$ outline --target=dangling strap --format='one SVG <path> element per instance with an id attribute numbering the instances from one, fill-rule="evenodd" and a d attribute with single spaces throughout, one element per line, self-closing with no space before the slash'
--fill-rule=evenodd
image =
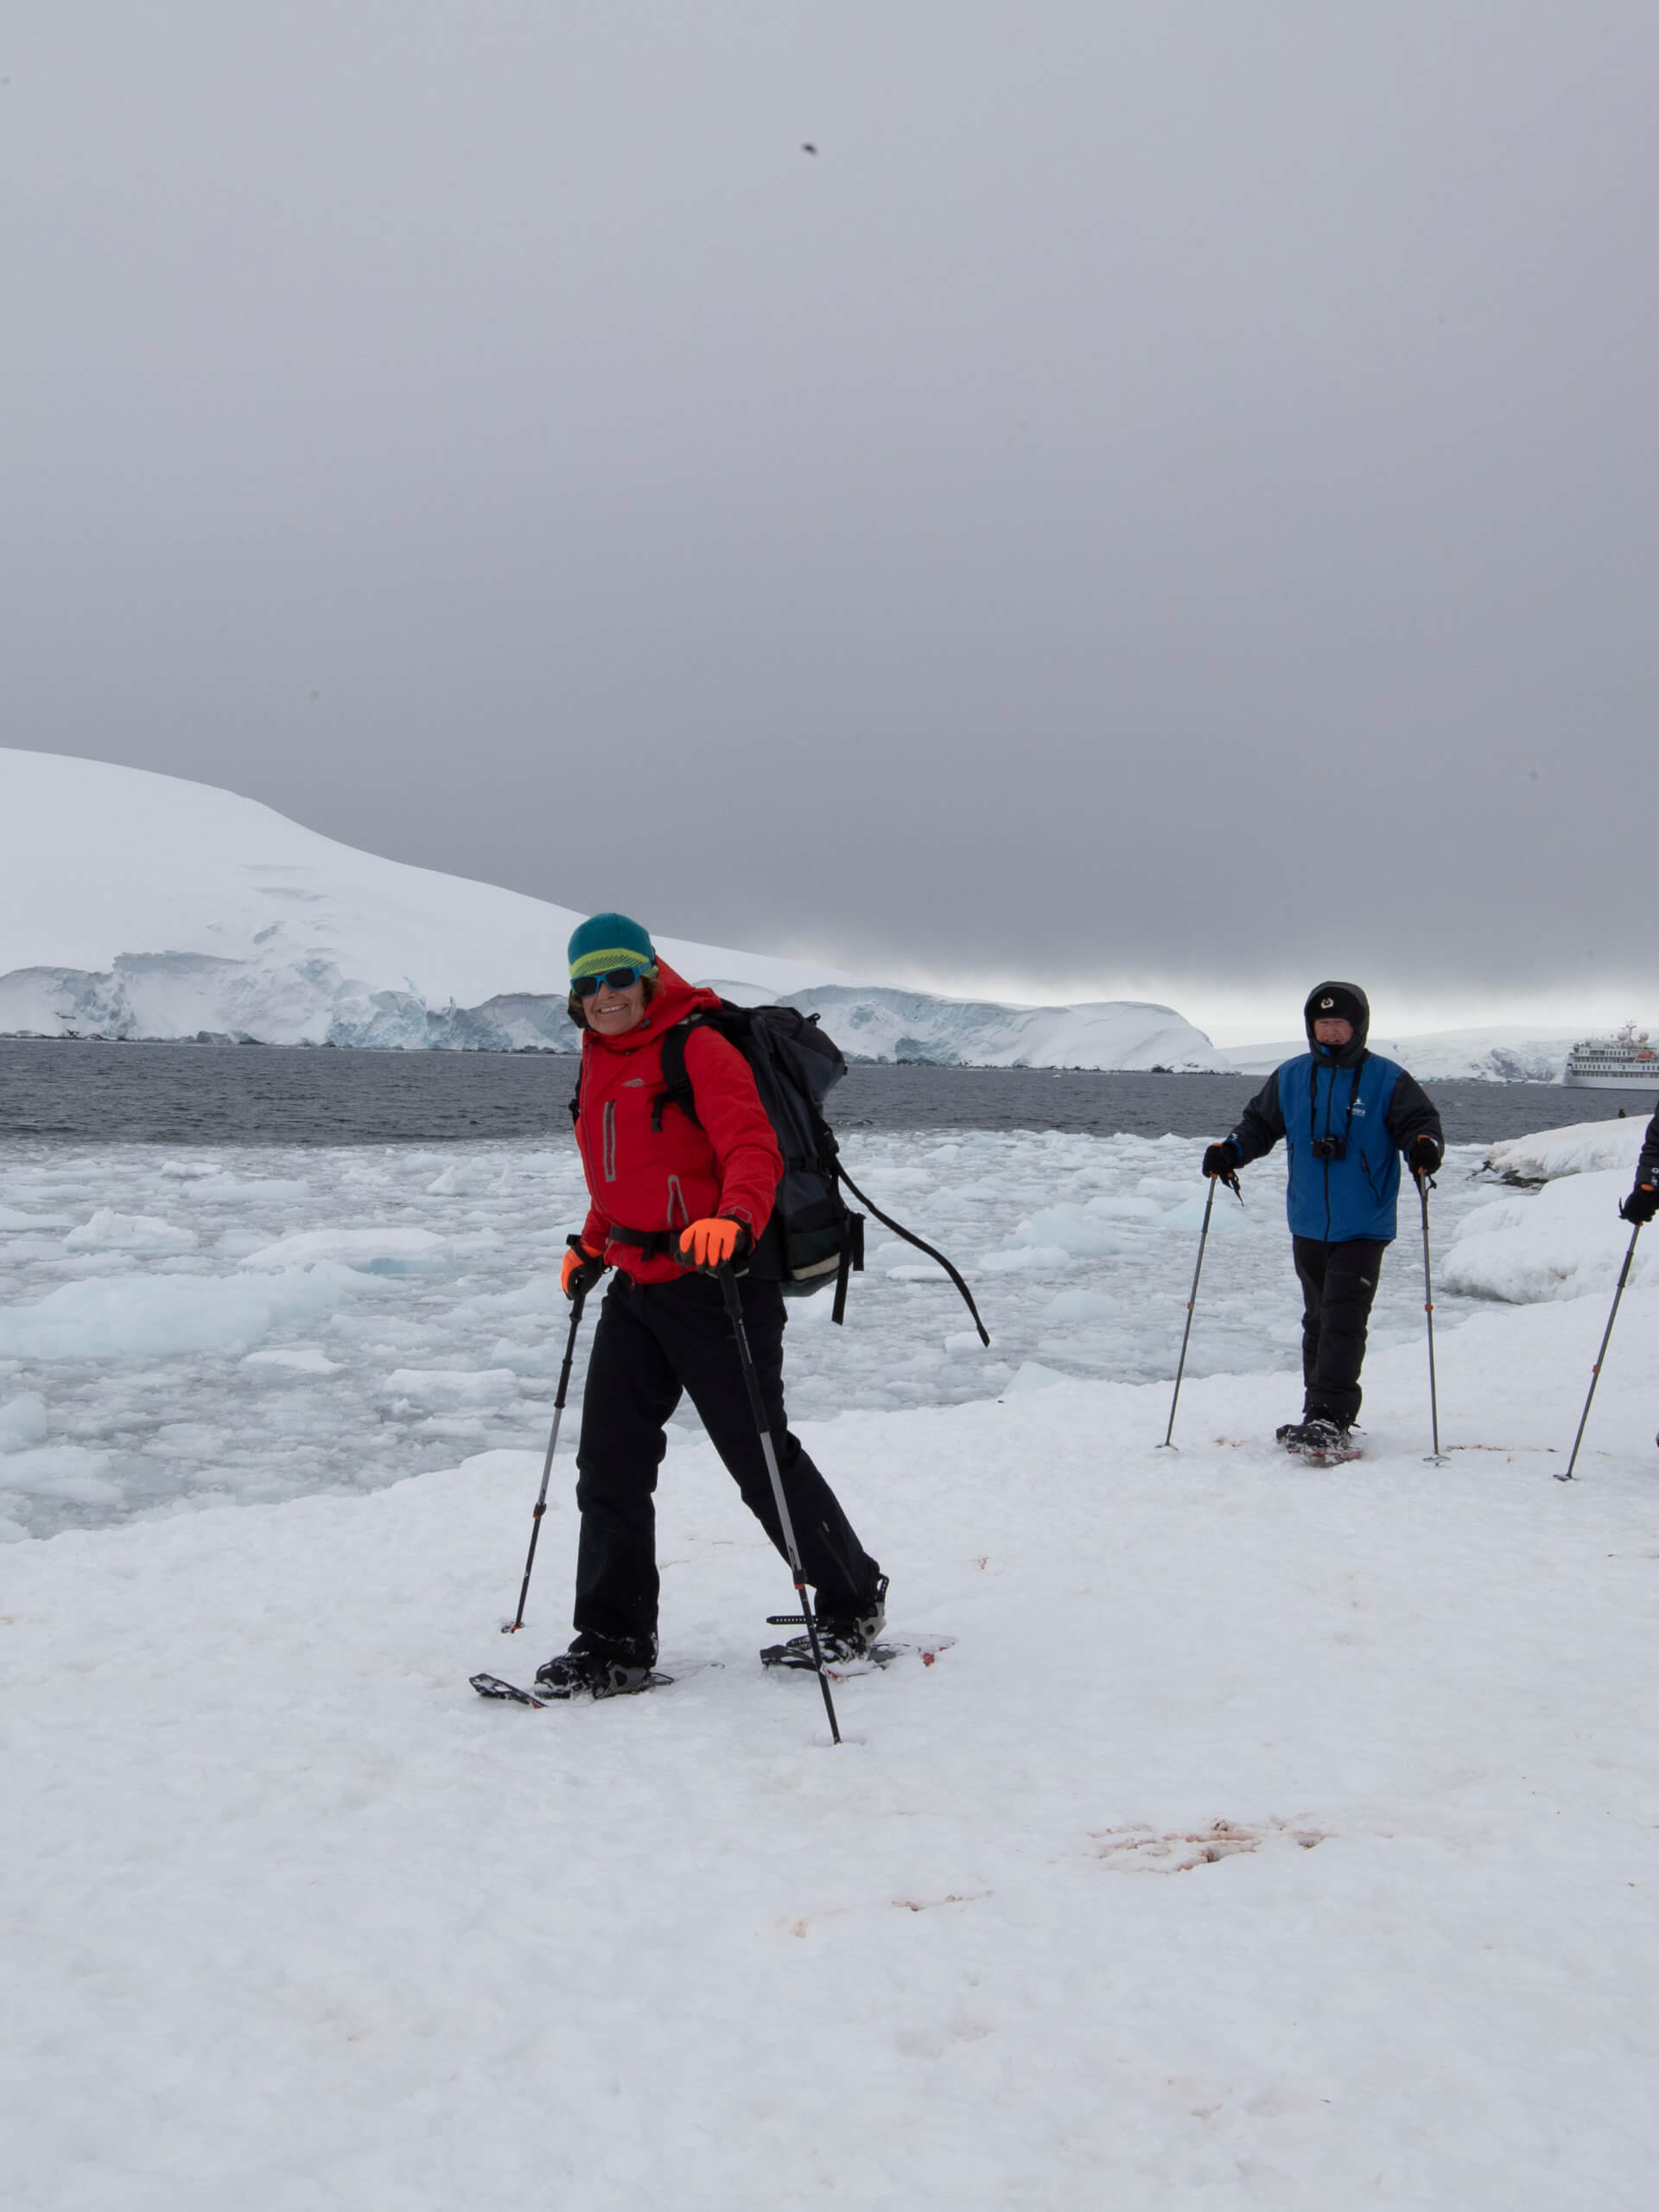
<path id="1" fill-rule="evenodd" d="M 955 1285 L 969 1309 L 983 1344 L 988 1348 L 991 1341 L 969 1289 L 954 1264 L 942 1253 L 884 1213 L 857 1185 L 837 1157 L 835 1172 L 838 1177 L 876 1219 L 940 1265 Z"/>
<path id="2" fill-rule="evenodd" d="M 1342 1139 L 1344 1153 L 1351 1134 L 1351 1124 L 1358 1096 L 1361 1077 L 1369 1055 L 1368 1051 L 1363 1050 L 1358 1061 L 1354 1064 L 1351 1090 Z M 1310 1074 L 1310 1144 L 1317 1141 L 1317 1118 L 1316 1115 L 1318 1063 L 1316 1061 Z M 1328 1138 L 1331 1104 L 1334 1096 L 1334 1082 L 1337 1071 L 1334 1065 L 1331 1068 L 1332 1090 L 1327 1098 L 1326 1134 Z"/>

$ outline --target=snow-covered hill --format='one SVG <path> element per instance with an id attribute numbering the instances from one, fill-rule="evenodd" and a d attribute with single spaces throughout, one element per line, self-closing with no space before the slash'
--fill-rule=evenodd
<path id="1" fill-rule="evenodd" d="M 568 1048 L 574 1040 L 564 1008 L 565 944 L 579 915 L 550 901 L 362 853 L 300 826 L 265 806 L 211 786 L 109 764 L 0 747 L 0 818 L 6 824 L 6 868 L 0 880 L 0 1033 L 157 1039 L 217 1036 L 281 1044 L 498 1050 Z M 1224 1067 L 1204 1035 L 1170 1009 L 1131 1004 L 1024 1009 L 868 986 L 834 968 L 663 938 L 662 952 L 680 972 L 749 1001 L 785 997 L 821 1008 L 859 1057 L 980 1064 L 1109 1067 Z"/>
<path id="2" fill-rule="evenodd" d="M 789 1002 L 816 1013 L 849 1059 L 989 1066 L 1229 1071 L 1229 1064 L 1201 1032 L 1168 1007 L 1140 1001 L 1112 1001 L 1035 1007 L 953 999 L 889 987 L 828 984 L 790 993 Z M 721 985 L 727 995 L 746 1001 L 754 995 L 748 987 Z"/>
<path id="3" fill-rule="evenodd" d="M 1374 1050 L 1400 1062 L 1421 1080 L 1478 1079 L 1500 1081 L 1560 1082 L 1573 1038 L 1543 1029 L 1521 1027 L 1448 1031 L 1391 1038 L 1377 1034 L 1370 1039 Z M 1223 1055 L 1230 1066 L 1240 1072 L 1267 1074 L 1286 1059 L 1306 1050 L 1305 1039 L 1298 1038 L 1229 1048 Z"/>

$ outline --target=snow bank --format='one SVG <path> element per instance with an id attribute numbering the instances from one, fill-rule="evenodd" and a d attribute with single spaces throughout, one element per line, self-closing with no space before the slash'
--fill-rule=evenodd
<path id="1" fill-rule="evenodd" d="M 1465 1216 L 1440 1265 L 1440 1279 L 1452 1290 L 1519 1303 L 1605 1296 L 1613 1288 L 1630 1236 L 1630 1227 L 1618 1217 L 1618 1205 L 1630 1187 L 1629 1173 L 1580 1173 L 1566 1175 L 1534 1195 L 1498 1201 Z M 1634 1286 L 1659 1282 L 1659 1246 L 1639 1239 L 1630 1280 Z"/>
<path id="2" fill-rule="evenodd" d="M 163 1039 L 206 1037 L 379 1048 L 569 1052 L 575 1039 L 566 1013 L 565 945 L 578 913 L 548 901 L 364 854 L 312 832 L 257 804 L 203 785 L 93 761 L 0 747 L 0 812 L 10 830 L 7 867 L 0 883 L 0 1033 Z M 663 937 L 660 948 L 677 970 L 745 1003 L 781 999 L 823 1012 L 827 1029 L 857 1058 L 1002 1065 L 1224 1067 L 1203 1034 L 1167 1007 L 1116 1002 L 1069 1007 L 1014 1007 L 862 985 L 833 968 Z"/>
<path id="3" fill-rule="evenodd" d="M 1659 1294 L 1640 1294 L 1572 1491 L 1551 1483 L 1600 1322 L 1584 1306 L 1494 1313 L 1447 1337 L 1441 1380 L 1449 1466 L 1428 1468 L 1421 1345 L 1379 1356 L 1368 1376 L 1371 1459 L 1337 1473 L 1297 1468 L 1264 1442 L 1285 1407 L 1280 1376 L 1189 1382 L 1173 1453 L 1159 1453 L 1168 1391 L 1071 1382 L 952 1410 L 849 1416 L 806 1434 L 893 1578 L 895 1628 L 954 1633 L 943 1656 L 842 1685 L 842 1750 L 831 1751 L 812 1682 L 764 1678 L 753 1655 L 788 1585 L 704 1445 L 671 1454 L 659 1495 L 669 1691 L 544 1713 L 480 1703 L 465 1681 L 480 1666 L 523 1675 L 565 1637 L 575 1534 L 568 1463 L 556 1473 L 524 1637 L 497 1633 L 515 1599 L 540 1455 L 503 1452 L 372 1495 L 227 1510 L 13 1548 L 7 1560 L 1 1840 L 9 1870 L 0 2070 L 11 2085 L 7 2198 L 18 2210 L 358 2208 L 720 2211 L 1319 2208 L 1636 2212 L 1659 2153 L 1649 2018 L 1659 1961 L 1652 1821 L 1652 1395 L 1659 1383 Z"/>
<path id="4" fill-rule="evenodd" d="M 1648 1125 L 1647 1116 L 1573 1125 L 1495 1143 L 1486 1154 L 1485 1169 L 1508 1182 L 1522 1185 L 1545 1183 L 1561 1177 L 1612 1171 L 1621 1173 L 1629 1189 Z"/>

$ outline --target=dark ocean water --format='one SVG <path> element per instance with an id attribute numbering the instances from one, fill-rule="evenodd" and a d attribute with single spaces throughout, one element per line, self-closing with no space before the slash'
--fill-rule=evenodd
<path id="1" fill-rule="evenodd" d="M 505 1141 L 565 1133 L 575 1059 L 560 1055 L 295 1050 L 267 1047 L 0 1039 L 0 1135 L 81 1142 L 346 1144 Z M 1224 1134 L 1260 1077 L 963 1069 L 912 1065 L 852 1067 L 833 1096 L 836 1125 L 875 1129 L 964 1128 L 1209 1136 Z M 1486 1141 L 1580 1122 L 1652 1112 L 1656 1098 L 1550 1085 L 1449 1082 L 1429 1084 L 1452 1142 Z"/>

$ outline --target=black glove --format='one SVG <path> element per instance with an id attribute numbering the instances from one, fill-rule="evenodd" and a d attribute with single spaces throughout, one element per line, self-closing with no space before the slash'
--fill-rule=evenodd
<path id="1" fill-rule="evenodd" d="M 1204 1154 L 1201 1173 L 1206 1178 L 1231 1176 L 1241 1163 L 1241 1156 L 1233 1141 L 1230 1139 L 1210 1144 Z"/>
<path id="2" fill-rule="evenodd" d="M 1634 1224 L 1644 1224 L 1652 1220 L 1659 1208 L 1659 1189 L 1650 1184 L 1642 1184 L 1636 1186 L 1619 1206 L 1620 1217 Z"/>
<path id="3" fill-rule="evenodd" d="M 1441 1164 L 1444 1151 L 1433 1137 L 1426 1134 L 1420 1134 L 1412 1140 L 1406 1156 L 1408 1167 L 1414 1174 L 1427 1176 L 1433 1174 Z"/>
<path id="4" fill-rule="evenodd" d="M 585 1297 L 601 1281 L 605 1272 L 606 1263 L 602 1255 L 595 1255 L 588 1249 L 578 1234 L 567 1236 L 567 1244 L 576 1264 L 568 1258 L 562 1268 L 562 1287 L 568 1299 L 573 1300 L 579 1294 Z"/>

